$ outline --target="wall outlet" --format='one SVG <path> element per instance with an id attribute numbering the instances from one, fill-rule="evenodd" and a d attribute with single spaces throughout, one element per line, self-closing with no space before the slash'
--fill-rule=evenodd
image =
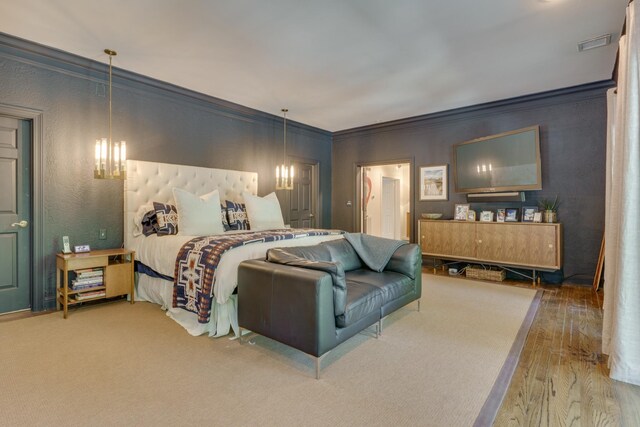
<path id="1" fill-rule="evenodd" d="M 104 240 L 107 238 L 107 229 L 99 229 L 99 239 Z"/>

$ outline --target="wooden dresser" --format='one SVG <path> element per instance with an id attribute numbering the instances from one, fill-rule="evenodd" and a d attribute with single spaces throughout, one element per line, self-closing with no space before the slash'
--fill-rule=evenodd
<path id="1" fill-rule="evenodd" d="M 507 222 L 503 223 L 489 222 L 473 222 L 446 220 L 419 220 L 419 228 L 420 244 L 423 255 L 439 258 L 500 265 L 550 271 L 562 268 L 562 225 L 558 223 L 537 223 Z"/>

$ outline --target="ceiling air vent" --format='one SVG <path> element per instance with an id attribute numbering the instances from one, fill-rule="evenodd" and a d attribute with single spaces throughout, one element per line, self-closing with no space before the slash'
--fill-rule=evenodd
<path id="1" fill-rule="evenodd" d="M 611 34 L 607 34 L 601 36 L 579 42 L 577 46 L 579 52 L 597 48 L 605 46 L 610 44 L 612 36 Z"/>

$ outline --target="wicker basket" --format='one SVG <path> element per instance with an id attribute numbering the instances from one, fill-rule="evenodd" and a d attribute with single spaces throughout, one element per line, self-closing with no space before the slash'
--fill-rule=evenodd
<path id="1" fill-rule="evenodd" d="M 496 267 L 486 268 L 472 266 L 468 266 L 465 271 L 466 273 L 466 277 L 476 279 L 482 280 L 501 281 L 505 280 L 506 274 L 505 270 Z"/>

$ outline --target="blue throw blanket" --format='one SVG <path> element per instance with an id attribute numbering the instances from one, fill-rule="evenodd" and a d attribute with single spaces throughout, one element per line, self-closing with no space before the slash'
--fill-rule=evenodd
<path id="1" fill-rule="evenodd" d="M 210 319 L 214 285 L 214 275 L 223 254 L 231 249 L 249 244 L 278 241 L 310 236 L 318 236 L 340 234 L 345 232 L 338 230 L 304 229 L 283 229 L 225 235 L 205 236 L 192 239 L 183 245 L 177 256 L 174 273 L 174 283 L 173 306 L 198 314 L 198 323 L 207 323 Z"/>
<path id="2" fill-rule="evenodd" d="M 352 246 L 363 262 L 372 270 L 378 272 L 383 271 L 395 251 L 401 246 L 409 242 L 378 237 L 360 233 L 346 233 L 345 238 Z"/>

